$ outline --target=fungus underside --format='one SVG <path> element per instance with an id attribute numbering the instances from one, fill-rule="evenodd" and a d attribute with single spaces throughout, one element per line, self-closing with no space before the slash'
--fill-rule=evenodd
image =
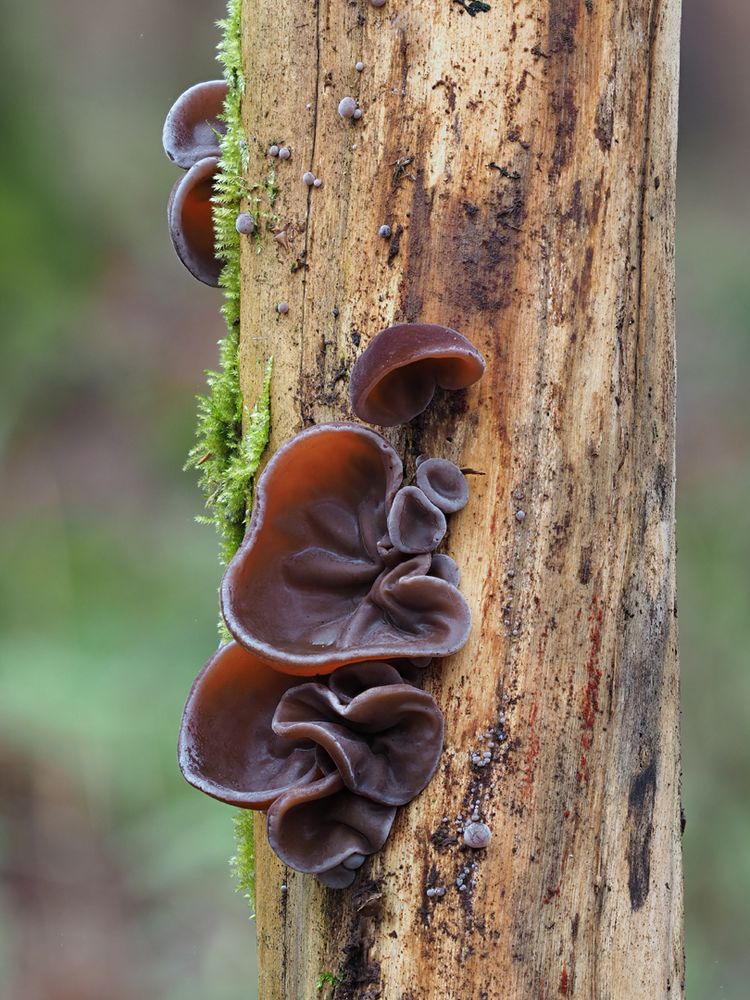
<path id="1" fill-rule="evenodd" d="M 221 310 L 226 326 L 226 335 L 219 341 L 219 370 L 207 372 L 208 393 L 198 397 L 196 443 L 189 453 L 186 469 L 197 469 L 208 512 L 200 521 L 214 525 L 219 533 L 221 562 L 226 564 L 234 554 L 243 538 L 252 497 L 253 481 L 270 435 L 270 386 L 272 359 L 267 360 L 262 390 L 254 408 L 249 413 L 243 402 L 239 371 L 240 269 L 240 235 L 234 226 L 243 200 L 249 193 L 245 184 L 246 150 L 241 108 L 245 84 L 242 63 L 241 28 L 242 0 L 228 0 L 227 17 L 218 23 L 221 33 L 217 57 L 228 85 L 223 117 L 227 132 L 220 138 L 221 158 L 213 202 L 217 255 L 223 262 L 220 284 L 224 298 Z M 252 816 L 242 813 L 235 821 L 236 853 L 232 861 L 238 891 L 243 891 L 254 909 L 255 860 Z M 272 177 L 266 184 L 266 192 L 272 204 L 274 191 Z"/>

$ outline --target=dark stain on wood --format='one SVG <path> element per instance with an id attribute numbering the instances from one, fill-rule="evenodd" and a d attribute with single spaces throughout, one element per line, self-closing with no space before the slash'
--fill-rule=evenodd
<path id="1" fill-rule="evenodd" d="M 591 574 L 591 563 L 593 547 L 589 544 L 581 549 L 578 577 L 580 582 L 584 585 L 588 585 Z"/>
<path id="2" fill-rule="evenodd" d="M 598 141 L 603 152 L 609 152 L 612 146 L 614 127 L 614 108 L 611 94 L 608 88 L 601 96 L 597 107 L 594 134 Z"/>
<path id="3" fill-rule="evenodd" d="M 652 759 L 633 779 L 629 796 L 629 818 L 631 825 L 627 854 L 629 873 L 628 883 L 632 910 L 639 910 L 645 903 L 649 892 L 650 881 L 651 844 L 653 832 L 653 817 L 656 788 L 656 760 Z"/>

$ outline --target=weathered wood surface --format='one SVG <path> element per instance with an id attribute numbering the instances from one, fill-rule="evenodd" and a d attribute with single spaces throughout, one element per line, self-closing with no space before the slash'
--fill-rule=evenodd
<path id="1" fill-rule="evenodd" d="M 469 335 L 489 360 L 485 380 L 462 398 L 442 397 L 423 419 L 391 436 L 412 464 L 419 451 L 447 457 L 473 470 L 471 504 L 453 519 L 447 548 L 463 569 L 462 588 L 474 612 L 474 628 L 467 649 L 426 674 L 446 716 L 447 744 L 441 769 L 420 799 L 401 811 L 386 850 L 365 867 L 353 890 L 332 894 L 281 866 L 263 845 L 259 821 L 258 924 L 262 1000 L 325 997 L 397 1000 L 541 1000 L 562 996 L 616 1000 L 681 996 L 683 979 L 674 536 L 674 367 L 673 249 L 679 0 L 496 0 L 472 17 L 450 0 L 390 0 L 379 10 L 362 0 L 279 0 L 272 4 L 247 3 L 244 31 L 250 183 L 265 183 L 270 142 L 286 142 L 294 156 L 278 166 L 277 230 L 287 235 L 243 252 L 242 373 L 248 403 L 257 397 L 265 357 L 274 354 L 272 448 L 309 422 L 349 417 L 346 371 L 371 336 L 393 321 L 443 322 Z M 494 831 L 488 851 L 471 853 L 453 840 L 457 821 L 476 806 Z M 365 114 L 355 125 L 341 122 L 336 105 L 345 94 L 358 98 Z M 325 182 L 310 192 L 300 179 L 309 168 Z M 341 981 L 317 993 L 316 980 L 329 971 Z M 471 763 L 492 737 L 489 765 Z M 447 887 L 443 899 L 425 896 L 430 885 Z M 376 235 L 386 221 L 394 228 L 390 242 Z M 278 301 L 290 303 L 286 317 L 274 313 Z"/>

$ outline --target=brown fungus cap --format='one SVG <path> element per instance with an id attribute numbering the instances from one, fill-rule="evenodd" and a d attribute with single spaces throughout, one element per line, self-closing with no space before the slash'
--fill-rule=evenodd
<path id="1" fill-rule="evenodd" d="M 480 379 L 485 371 L 485 359 L 463 335 L 447 327 L 427 324 L 399 324 L 384 330 L 373 339 L 353 367 L 350 382 L 350 398 L 352 407 L 357 416 L 369 423 L 384 426 L 393 426 L 408 422 L 426 409 L 432 399 L 436 386 L 451 390 L 465 389 Z"/>
<path id="2" fill-rule="evenodd" d="M 191 87 L 180 96 L 169 111 L 163 129 L 163 145 L 166 156 L 179 167 L 187 170 L 200 160 L 209 157 L 218 157 L 220 136 L 224 134 L 226 127 L 221 118 L 228 89 L 225 80 L 215 80 L 197 84 Z"/>
<path id="3" fill-rule="evenodd" d="M 388 531 L 391 542 L 396 549 L 403 553 L 413 554 L 433 552 L 444 538 L 447 528 L 445 516 L 425 494 L 420 488 L 408 486 L 398 491 L 388 514 Z"/>
<path id="4" fill-rule="evenodd" d="M 412 800 L 428 783 L 437 767 L 443 744 L 443 717 L 431 695 L 403 681 L 397 669 L 383 662 L 365 662 L 344 666 L 329 676 L 328 683 L 301 683 L 287 691 L 280 700 L 272 722 L 275 734 L 300 745 L 309 740 L 324 752 L 349 790 L 385 805 L 402 805 Z"/>
<path id="5" fill-rule="evenodd" d="M 207 157 L 197 162 L 175 184 L 168 203 L 168 221 L 170 234 L 174 248 L 180 260 L 195 278 L 208 285 L 218 286 L 222 265 L 215 253 L 215 235 L 211 200 L 214 192 L 214 180 L 220 161 L 215 157 Z"/>
<path id="6" fill-rule="evenodd" d="M 397 808 L 380 804 L 348 791 L 337 771 L 333 771 L 310 784 L 294 788 L 277 799 L 268 811 L 267 828 L 269 845 L 283 862 L 298 871 L 317 875 L 322 882 L 332 888 L 345 888 L 355 879 L 356 870 L 346 866 L 348 861 L 375 853 L 382 848 L 390 832 Z"/>
<path id="7" fill-rule="evenodd" d="M 208 662 L 195 681 L 184 711 L 178 746 L 178 758 L 181 771 L 188 782 L 205 793 L 222 801 L 245 808 L 266 809 L 282 793 L 292 787 L 312 781 L 319 773 L 314 750 L 275 734 L 272 727 L 273 716 L 285 692 L 299 681 L 295 678 L 276 672 L 235 642 L 230 642 L 222 647 Z"/>
<path id="8" fill-rule="evenodd" d="M 239 642 L 283 672 L 309 675 L 329 673 L 346 662 L 449 655 L 464 646 L 470 626 L 470 611 L 457 589 L 445 580 L 429 575 L 430 553 L 408 557 L 393 547 L 388 535 L 388 515 L 402 478 L 402 463 L 391 445 L 373 430 L 343 422 L 313 427 L 297 435 L 275 454 L 258 481 L 252 518 L 244 542 L 227 569 L 221 588 L 223 614 L 230 631 Z"/>
<path id="9" fill-rule="evenodd" d="M 429 458 L 418 463 L 416 474 L 416 484 L 433 504 L 445 514 L 455 513 L 465 507 L 469 498 L 469 492 L 467 480 L 459 468 L 449 460 Z"/>
<path id="10" fill-rule="evenodd" d="M 459 586 L 461 577 L 460 570 L 454 559 L 445 553 L 436 553 L 432 555 L 432 560 L 429 572 L 431 576 L 435 576 L 447 581 L 457 588 Z"/>

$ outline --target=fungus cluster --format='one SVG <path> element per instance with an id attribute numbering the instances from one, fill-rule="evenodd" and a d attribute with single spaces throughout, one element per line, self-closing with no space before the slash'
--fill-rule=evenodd
<path id="1" fill-rule="evenodd" d="M 228 566 L 221 587 L 222 616 L 232 637 L 206 664 L 193 685 L 183 715 L 177 754 L 186 781 L 210 796 L 239 807 L 267 812 L 268 842 L 284 863 L 337 889 L 350 885 L 366 858 L 384 846 L 399 806 L 407 804 L 426 787 L 437 768 L 443 745 L 444 719 L 434 699 L 419 686 L 420 671 L 436 659 L 459 651 L 466 642 L 472 622 L 469 607 L 459 591 L 460 572 L 452 557 L 437 551 L 447 533 L 447 518 L 465 507 L 470 495 L 464 474 L 451 461 L 423 456 L 417 458 L 414 483 L 403 485 L 403 463 L 391 444 L 373 429 L 345 421 L 315 426 L 299 433 L 278 450 L 255 485 L 254 506 L 245 538 Z M 482 377 L 485 360 L 467 339 L 449 327 L 417 323 L 393 326 L 377 334 L 351 370 L 350 398 L 353 412 L 366 423 L 389 427 L 408 422 L 427 408 L 437 387 L 460 391 Z M 169 110 L 162 134 L 167 157 L 184 172 L 169 197 L 168 218 L 172 243 L 182 263 L 201 282 L 218 286 L 222 266 L 215 252 L 214 190 L 219 169 L 228 84 L 213 80 L 187 89 Z M 477 850 L 488 846 L 491 831 L 477 817 L 464 829 L 464 844 Z M 353 96 L 343 96 L 336 107 L 344 122 L 359 122 L 364 112 Z M 257 219 L 241 210 L 234 218 L 235 231 L 246 238 L 256 233 Z M 281 161 L 292 161 L 292 147 L 273 141 L 266 154 Z M 305 169 L 300 181 L 312 190 L 324 182 Z M 290 312 L 289 302 L 279 301 L 274 308 L 279 319 Z M 377 231 L 381 239 L 392 239 L 392 227 L 384 222 Z M 444 896 L 445 886 L 430 886 L 427 896 Z M 360 74 L 366 67 L 360 59 L 353 68 Z M 387 0 L 369 0 L 376 8 Z"/>
<path id="2" fill-rule="evenodd" d="M 413 483 L 404 486 L 402 461 L 390 443 L 372 429 L 346 421 L 309 427 L 279 448 L 256 484 L 253 513 L 243 542 L 228 567 L 221 586 L 222 614 L 232 638 L 209 660 L 194 684 L 185 709 L 179 738 L 179 763 L 186 780 L 205 793 L 239 807 L 267 811 L 268 842 L 285 863 L 334 887 L 348 886 L 367 857 L 383 847 L 397 810 L 425 788 L 437 768 L 443 741 L 443 717 L 433 698 L 413 682 L 433 659 L 457 652 L 467 642 L 471 613 L 458 588 L 460 573 L 454 560 L 437 551 L 447 532 L 447 517 L 464 507 L 469 497 L 466 479 L 453 462 L 420 456 Z M 366 422 L 387 426 L 407 422 L 427 407 L 437 386 L 461 390 L 481 378 L 485 360 L 463 336 L 447 327 L 405 323 L 382 331 L 353 366 L 350 390 L 353 411 Z M 193 86 L 174 103 L 164 124 L 163 143 L 167 156 L 185 172 L 170 194 L 168 215 L 171 238 L 180 260 L 198 280 L 217 286 L 222 266 L 216 256 L 212 198 L 219 165 L 226 83 L 213 81 Z M 252 236 L 257 220 L 243 211 L 234 220 L 238 234 Z M 353 97 L 339 102 L 341 118 L 358 120 L 362 113 Z M 290 159 L 290 147 L 271 145 L 269 156 Z M 310 170 L 301 179 L 311 189 L 323 183 Z M 287 301 L 275 305 L 280 317 L 290 312 Z M 378 235 L 390 237 L 390 227 L 383 225 Z"/>
<path id="3" fill-rule="evenodd" d="M 401 487 L 402 463 L 392 446 L 375 431 L 343 421 L 304 430 L 276 452 L 258 481 L 252 518 L 242 545 L 226 571 L 221 589 L 222 611 L 230 632 L 240 643 L 281 671 L 306 675 L 327 673 L 346 663 L 377 659 L 447 656 L 464 646 L 470 626 L 470 611 L 445 568 L 446 556 L 433 556 L 446 531 L 447 492 L 459 488 L 452 482 L 443 497 L 434 492 L 435 504 L 418 486 Z M 454 465 L 454 478 L 466 481 Z"/>
<path id="4" fill-rule="evenodd" d="M 223 81 L 209 81 L 192 86 L 180 96 L 169 111 L 163 129 L 163 146 L 168 159 L 187 172 L 174 185 L 168 203 L 168 225 L 173 246 L 181 262 L 200 282 L 218 287 L 222 264 L 216 256 L 212 203 L 215 176 L 219 167 L 220 138 L 226 129 L 221 118 L 228 85 Z"/>
<path id="5" fill-rule="evenodd" d="M 431 695 L 407 683 L 395 667 L 384 662 L 363 662 L 342 667 L 330 675 L 305 682 L 274 670 L 235 641 L 221 648 L 196 679 L 186 707 L 179 743 L 179 763 L 189 783 L 220 800 L 245 808 L 267 810 L 268 843 L 284 863 L 300 871 L 316 874 L 324 884 L 341 889 L 351 883 L 367 856 L 381 849 L 389 833 L 398 806 L 407 803 L 426 786 L 438 765 L 443 739 L 443 718 Z"/>
<path id="6" fill-rule="evenodd" d="M 397 810 L 425 788 L 437 766 L 443 743 L 443 717 L 432 697 L 409 682 L 421 666 L 461 649 L 469 634 L 470 612 L 458 589 L 459 569 L 448 555 L 435 552 L 446 532 L 446 517 L 468 502 L 466 479 L 451 462 L 421 457 L 414 485 L 402 486 L 403 464 L 392 446 L 374 430 L 342 421 L 308 428 L 280 447 L 258 480 L 253 513 L 245 540 L 228 567 L 221 586 L 222 612 L 233 639 L 213 656 L 196 680 L 185 708 L 179 742 L 179 762 L 186 780 L 204 792 L 239 807 L 266 810 L 269 844 L 285 863 L 339 889 L 350 884 L 365 859 L 384 845 Z"/>

